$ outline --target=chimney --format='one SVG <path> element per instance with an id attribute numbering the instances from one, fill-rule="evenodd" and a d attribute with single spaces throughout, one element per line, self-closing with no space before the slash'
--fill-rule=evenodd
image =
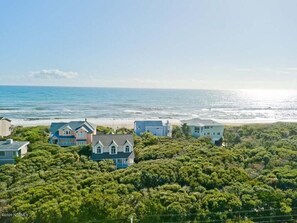
<path id="1" fill-rule="evenodd" d="M 7 144 L 13 144 L 13 139 L 8 139 L 6 140 Z"/>
<path id="2" fill-rule="evenodd" d="M 89 119 L 85 118 L 85 122 L 89 121 L 87 120 Z"/>

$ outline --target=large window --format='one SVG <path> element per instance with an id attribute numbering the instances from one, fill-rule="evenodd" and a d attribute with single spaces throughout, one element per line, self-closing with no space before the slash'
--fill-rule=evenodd
<path id="1" fill-rule="evenodd" d="M 5 152 L 4 151 L 0 151 L 0 156 L 5 156 Z"/>
<path id="2" fill-rule="evenodd" d="M 116 148 L 117 147 L 113 146 L 112 145 L 110 154 L 116 154 Z"/>
<path id="3" fill-rule="evenodd" d="M 101 154 L 102 152 L 102 151 L 101 147 L 97 147 L 97 154 Z"/>
<path id="4" fill-rule="evenodd" d="M 125 148 L 125 152 L 128 153 L 126 152 L 130 152 L 130 148 L 128 144 Z"/>
<path id="5" fill-rule="evenodd" d="M 200 128 L 199 127 L 195 127 L 194 131 L 196 132 L 194 133 L 199 133 L 200 132 Z"/>

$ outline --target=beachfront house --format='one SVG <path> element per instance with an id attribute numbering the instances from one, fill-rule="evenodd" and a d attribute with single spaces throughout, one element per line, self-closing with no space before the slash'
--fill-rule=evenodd
<path id="1" fill-rule="evenodd" d="M 172 129 L 170 124 L 168 120 L 164 122 L 165 121 L 159 120 L 143 120 L 141 121 L 135 121 L 134 124 L 134 128 L 135 134 L 139 136 L 146 132 L 150 132 L 152 134 L 156 136 L 167 136 L 171 137 L 172 133 Z"/>
<path id="2" fill-rule="evenodd" d="M 29 144 L 29 142 L 27 141 L 14 141 L 13 139 L 9 139 L 5 141 L 0 141 L 0 165 L 7 164 L 11 164 L 15 163 L 15 158 L 18 157 L 22 158 L 27 152 L 27 147 Z"/>
<path id="3" fill-rule="evenodd" d="M 58 122 L 52 123 L 50 127 L 50 143 L 59 145 L 65 147 L 70 146 L 91 144 L 93 140 L 93 136 L 96 135 L 96 125 L 89 123 L 86 118 L 85 121 Z"/>
<path id="4" fill-rule="evenodd" d="M 224 125 L 214 121 L 213 120 L 205 119 L 193 118 L 195 119 L 186 120 L 182 121 L 182 123 L 186 123 L 190 128 L 191 135 L 194 137 L 200 137 L 204 136 L 209 137 L 211 138 L 213 143 L 218 144 L 220 144 L 220 140 L 221 142 L 222 140 L 224 129 Z"/>
<path id="5" fill-rule="evenodd" d="M 94 136 L 92 146 L 92 154 L 91 156 L 92 160 L 97 161 L 106 160 L 104 159 L 109 159 L 113 160 L 117 168 L 125 168 L 133 164 L 134 162 L 134 144 L 133 135 L 129 134 L 111 134 L 109 135 L 98 135 Z"/>
<path id="6" fill-rule="evenodd" d="M 4 137 L 8 136 L 12 133 L 12 129 L 11 120 L 8 119 L 4 117 L 0 117 L 0 137 Z"/>

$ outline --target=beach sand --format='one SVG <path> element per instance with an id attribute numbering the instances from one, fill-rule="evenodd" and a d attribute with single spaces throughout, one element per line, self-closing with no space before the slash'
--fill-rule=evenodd
<path id="1" fill-rule="evenodd" d="M 134 128 L 134 123 L 135 119 L 100 119 L 88 118 L 87 120 L 91 123 L 95 124 L 99 126 L 103 126 L 110 127 L 115 129 L 124 127 L 127 128 Z M 12 119 L 12 124 L 15 126 L 48 126 L 53 122 L 62 122 L 77 121 L 81 121 L 85 119 L 63 119 L 41 120 L 28 120 L 16 119 Z M 227 126 L 237 126 L 249 124 L 269 124 L 279 122 L 297 122 L 297 120 L 266 120 L 268 119 L 263 120 L 259 119 L 259 120 L 252 119 L 254 120 L 242 120 L 244 119 L 236 120 L 226 120 L 212 119 L 219 122 Z M 177 119 L 168 119 L 170 123 L 170 124 L 175 125 L 181 125 L 181 121 Z M 150 119 L 145 119 L 148 120 Z"/>

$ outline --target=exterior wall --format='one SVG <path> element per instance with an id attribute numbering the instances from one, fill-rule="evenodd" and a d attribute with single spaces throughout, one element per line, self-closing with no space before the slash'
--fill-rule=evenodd
<path id="1" fill-rule="evenodd" d="M 25 156 L 25 154 L 26 154 L 28 150 L 28 146 L 27 145 L 22 147 L 21 146 L 20 153 L 21 157 Z"/>
<path id="2" fill-rule="evenodd" d="M 189 126 L 191 131 L 191 135 L 194 137 L 198 137 L 202 136 L 209 137 L 211 138 L 213 142 L 220 140 L 223 136 L 224 128 L 224 126 L 202 126 L 204 127 L 198 126 Z M 195 128 L 199 128 L 199 133 L 195 131 Z"/>
<path id="3" fill-rule="evenodd" d="M 88 140 L 87 139 L 87 134 L 88 136 L 87 132 L 82 129 L 79 129 L 75 134 L 76 139 L 79 139 L 77 140 L 82 139 Z"/>
<path id="4" fill-rule="evenodd" d="M 156 136 L 166 136 L 166 132 L 167 128 L 163 126 L 146 126 L 145 128 L 145 132 L 149 132 Z"/>
<path id="5" fill-rule="evenodd" d="M 75 135 L 75 132 L 67 128 L 63 129 L 59 129 L 59 136 L 68 136 Z M 70 134 L 64 134 L 63 131 L 65 130 L 69 130 L 70 132 Z"/>
<path id="6" fill-rule="evenodd" d="M 87 142 L 88 144 L 92 143 L 93 139 L 93 134 L 87 134 Z"/>
<path id="7" fill-rule="evenodd" d="M 201 134 L 201 130 L 202 131 L 200 126 L 188 126 L 190 127 L 191 135 L 194 137 L 200 137 Z M 195 130 L 196 128 L 199 129 L 199 132 L 198 132 Z"/>
<path id="8" fill-rule="evenodd" d="M 5 151 L 5 156 L 0 156 L 0 164 L 13 163 L 14 163 L 14 159 L 15 155 L 14 155 L 13 151 Z"/>
<path id="9" fill-rule="evenodd" d="M 130 158 L 119 158 L 117 159 L 113 159 L 117 168 L 125 168 L 134 164 L 134 159 Z"/>
<path id="10" fill-rule="evenodd" d="M 156 136 L 171 136 L 171 128 L 169 124 L 162 125 L 158 126 L 154 126 L 146 125 L 145 123 L 139 122 L 135 122 L 134 124 L 134 128 L 135 134 L 139 136 L 144 133 L 147 132 L 149 132 Z"/>
<path id="11" fill-rule="evenodd" d="M 125 146 L 118 146 L 114 145 L 116 146 L 117 152 L 125 152 L 126 145 L 129 145 L 130 147 L 130 152 L 133 151 L 133 146 L 128 144 L 123 145 Z M 100 146 L 102 150 L 103 147 L 103 153 L 109 153 L 109 151 L 110 147 L 104 147 Z M 97 149 L 99 145 L 95 146 L 93 148 L 93 153 L 97 153 Z M 112 155 L 110 155 L 111 157 L 112 159 Z"/>
<path id="12" fill-rule="evenodd" d="M 76 145 L 76 143 L 75 138 L 60 138 L 59 137 L 58 142 L 57 144 L 61 146 L 72 146 Z"/>
<path id="13" fill-rule="evenodd" d="M 11 133 L 11 122 L 10 122 L 6 120 L 0 120 L 0 137 L 7 136 L 9 136 Z"/>

